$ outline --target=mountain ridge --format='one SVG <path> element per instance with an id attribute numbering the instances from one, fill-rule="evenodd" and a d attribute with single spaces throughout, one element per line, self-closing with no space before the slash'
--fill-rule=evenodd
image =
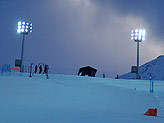
<path id="1" fill-rule="evenodd" d="M 158 80 L 164 80 L 164 68 L 163 70 L 164 66 L 164 55 L 161 55 L 157 57 L 157 58 L 150 61 L 144 64 L 139 67 L 139 76 L 141 76 L 141 79 L 148 80 L 150 77 L 151 75 L 153 79 Z M 124 74 L 118 77 L 121 79 L 136 79 L 136 73 L 132 73 L 131 72 Z"/>

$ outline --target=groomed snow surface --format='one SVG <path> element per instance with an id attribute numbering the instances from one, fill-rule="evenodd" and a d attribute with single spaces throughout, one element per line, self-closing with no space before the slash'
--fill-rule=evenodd
<path id="1" fill-rule="evenodd" d="M 106 78 L 100 78 L 84 77 L 65 75 L 50 75 L 50 79 L 46 79 L 45 75 L 35 75 L 31 78 L 24 74 L 18 75 L 9 74 L 5 75 L 0 75 L 0 123 L 163 123 L 164 121 L 164 81 L 154 81 L 154 86 L 155 92 L 153 94 L 149 92 L 149 81 L 145 80 L 118 80 Z M 158 108 L 158 117 L 146 116 L 143 114 L 150 108 Z"/>

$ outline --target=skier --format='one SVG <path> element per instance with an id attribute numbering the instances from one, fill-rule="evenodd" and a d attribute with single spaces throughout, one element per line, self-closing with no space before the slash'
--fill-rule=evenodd
<path id="1" fill-rule="evenodd" d="M 42 72 L 42 65 L 40 65 L 39 68 L 39 74 L 43 73 Z"/>
<path id="2" fill-rule="evenodd" d="M 47 80 L 49 78 L 48 75 L 48 68 L 49 70 L 48 65 L 44 64 L 46 65 L 43 64 L 44 68 L 44 70 L 43 74 L 47 74 L 46 75 Z"/>
<path id="3" fill-rule="evenodd" d="M 103 73 L 103 78 L 105 78 L 105 73 Z"/>
<path id="4" fill-rule="evenodd" d="M 37 69 L 38 67 L 39 66 L 35 65 L 35 69 L 31 77 L 35 74 L 34 73 L 36 74 L 37 73 Z"/>

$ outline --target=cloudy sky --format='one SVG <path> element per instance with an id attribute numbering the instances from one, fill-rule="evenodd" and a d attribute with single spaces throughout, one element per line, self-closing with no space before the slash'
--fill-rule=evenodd
<path id="1" fill-rule="evenodd" d="M 15 59 L 19 59 L 21 55 L 22 35 L 16 33 L 17 25 L 18 20 L 32 22 L 33 24 L 33 33 L 25 36 L 24 59 L 24 64 L 28 65 L 32 62 L 36 64 L 43 62 L 49 64 L 50 68 L 50 72 L 66 74 L 76 74 L 79 67 L 90 65 L 98 69 L 98 76 L 101 76 L 104 71 L 108 77 L 112 77 L 117 74 L 121 75 L 130 71 L 131 66 L 136 65 L 136 43 L 130 40 L 130 33 L 132 29 L 141 28 L 146 29 L 146 41 L 140 43 L 140 64 L 143 64 L 151 60 L 164 53 L 164 44 L 163 40 L 164 36 L 164 1 L 162 0 L 88 0 L 16 0 L 0 0 L 0 64 L 11 64 L 14 66 Z"/>

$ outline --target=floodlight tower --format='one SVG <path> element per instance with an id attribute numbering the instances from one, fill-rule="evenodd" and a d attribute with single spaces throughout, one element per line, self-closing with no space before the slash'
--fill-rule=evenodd
<path id="1" fill-rule="evenodd" d="M 23 36 L 22 45 L 21 58 L 21 72 L 23 72 L 23 59 L 24 45 L 24 41 L 25 35 L 29 35 L 27 34 L 32 33 L 32 30 L 33 26 L 32 28 L 32 23 L 21 21 L 19 21 L 18 24 L 17 33 L 24 35 Z"/>
<path id="2" fill-rule="evenodd" d="M 132 41 L 137 42 L 137 68 L 136 77 L 138 80 L 139 76 L 139 43 L 145 40 L 146 38 L 145 39 L 146 35 L 146 31 L 143 29 L 134 29 L 136 30 L 132 30 L 131 33 L 131 40 L 134 40 Z"/>

